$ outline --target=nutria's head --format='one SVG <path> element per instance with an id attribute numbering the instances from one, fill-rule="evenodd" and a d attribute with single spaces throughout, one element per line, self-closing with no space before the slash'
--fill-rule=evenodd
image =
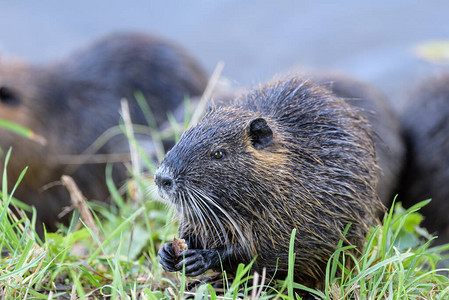
<path id="1" fill-rule="evenodd" d="M 33 78 L 34 72 L 33 68 L 18 62 L 16 63 L 0 63 L 0 118 L 18 123 L 21 125 L 26 126 L 31 122 L 26 119 L 29 119 L 28 102 L 30 100 L 30 96 L 35 90 L 35 84 Z"/>
<path id="2" fill-rule="evenodd" d="M 229 245 L 229 239 L 236 237 L 240 240 L 249 238 L 243 236 L 242 222 L 249 221 L 260 203 L 252 203 L 253 193 L 262 194 L 268 191 L 266 182 L 260 178 L 268 180 L 272 177 L 273 169 L 273 164 L 279 165 L 286 157 L 285 151 L 278 147 L 280 136 L 275 127 L 270 125 L 271 120 L 262 117 L 256 113 L 236 108 L 217 108 L 207 113 L 199 124 L 185 132 L 181 139 L 167 155 L 161 164 L 155 176 L 155 180 L 159 188 L 160 195 L 169 202 L 175 205 L 183 220 L 191 224 L 198 224 L 197 230 L 204 231 L 203 235 L 213 235 Z"/>

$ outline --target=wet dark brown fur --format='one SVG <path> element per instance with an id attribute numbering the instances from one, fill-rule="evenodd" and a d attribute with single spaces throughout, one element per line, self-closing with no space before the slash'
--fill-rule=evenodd
<path id="1" fill-rule="evenodd" d="M 36 207 L 39 221 L 44 221 L 49 229 L 55 230 L 55 224 L 62 207 L 69 204 L 69 196 L 65 188 L 59 186 L 43 189 L 45 185 L 59 180 L 63 173 L 72 175 L 87 198 L 104 201 L 109 195 L 105 182 L 105 164 L 86 164 L 69 171 L 66 165 L 72 162 L 61 160 L 60 155 L 79 154 L 88 148 L 98 137 L 108 129 L 119 124 L 120 118 L 120 100 L 125 97 L 129 103 L 132 121 L 136 124 L 148 124 L 134 96 L 137 91 L 142 92 L 154 114 L 158 126 L 167 120 L 166 112 L 174 109 L 188 96 L 200 96 L 207 82 L 205 74 L 193 59 L 177 46 L 157 37 L 142 34 L 122 33 L 107 36 L 69 57 L 55 64 L 36 66 L 24 64 L 0 63 L 0 118 L 12 121 L 29 128 L 46 139 L 45 146 L 2 129 L 0 145 L 4 151 L 12 147 L 12 155 L 8 168 L 8 179 L 11 187 L 25 166 L 29 168 L 15 195 L 19 199 Z M 97 152 L 104 154 L 129 152 L 126 138 L 122 135 L 112 139 Z M 128 176 L 123 168 L 117 172 L 115 180 L 119 181 Z"/>
<path id="2" fill-rule="evenodd" d="M 359 108 L 365 115 L 369 122 L 373 132 L 373 139 L 375 144 L 377 161 L 379 167 L 377 171 L 378 180 L 377 191 L 380 198 L 385 205 L 389 207 L 399 188 L 399 180 L 404 165 L 405 155 L 405 143 L 399 117 L 392 107 L 389 101 L 383 93 L 372 85 L 343 74 L 332 72 L 317 76 L 314 81 L 331 90 L 336 96 L 342 98 L 349 104 Z"/>
<path id="3" fill-rule="evenodd" d="M 421 209 L 425 218 L 423 224 L 433 233 L 439 236 L 437 243 L 449 243 L 449 121 L 449 74 L 441 74 L 423 82 L 411 91 L 409 97 L 406 101 L 407 105 L 402 114 L 402 122 L 407 143 L 407 162 L 398 198 L 407 207 L 427 199 L 432 199 L 431 203 Z"/>
<path id="4" fill-rule="evenodd" d="M 186 274 L 190 276 L 199 275 L 208 269 L 221 270 L 221 266 L 231 274 L 235 273 L 238 263 L 248 263 L 257 256 L 253 269 L 259 272 L 266 266 L 269 276 L 284 279 L 287 273 L 289 240 L 293 229 L 297 230 L 294 247 L 296 255 L 294 277 L 297 282 L 316 287 L 322 284 L 326 264 L 343 235 L 345 225 L 352 224 L 346 237 L 347 242 L 361 248 L 369 227 L 375 223 L 376 214 L 381 205 L 376 193 L 376 164 L 374 147 L 367 122 L 361 114 L 341 99 L 336 97 L 323 88 L 297 78 L 272 82 L 255 89 L 236 101 L 235 106 L 214 108 L 195 126 L 185 132 L 179 141 L 162 162 L 155 176 L 161 196 L 176 207 L 180 220 L 179 236 L 186 239 L 189 249 L 183 252 L 184 260 L 176 266 L 170 243 L 164 245 L 159 252 L 161 264 L 167 271 L 179 271 L 185 263 Z"/>

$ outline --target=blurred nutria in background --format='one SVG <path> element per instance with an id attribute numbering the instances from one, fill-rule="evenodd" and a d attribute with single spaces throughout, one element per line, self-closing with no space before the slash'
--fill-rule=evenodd
<path id="1" fill-rule="evenodd" d="M 449 72 L 425 80 L 410 92 L 406 107 L 402 113 L 401 118 L 407 145 L 407 161 L 399 194 L 398 199 L 403 202 L 404 206 L 409 207 L 421 201 L 432 198 L 431 202 L 420 210 L 424 217 L 423 225 L 433 234 L 439 235 L 436 244 L 449 243 Z"/>
<path id="2" fill-rule="evenodd" d="M 142 92 L 154 115 L 157 127 L 167 120 L 167 112 L 173 110 L 183 102 L 186 97 L 201 96 L 207 83 L 207 77 L 196 61 L 178 46 L 155 36 L 132 33 L 122 33 L 108 35 L 82 50 L 55 64 L 39 66 L 1 61 L 0 68 L 0 118 L 11 121 L 31 129 L 46 140 L 45 144 L 24 138 L 4 129 L 0 128 L 1 137 L 0 144 L 4 154 L 9 147 L 13 148 L 7 171 L 10 191 L 21 171 L 28 165 L 28 170 L 14 195 L 20 200 L 36 207 L 38 219 L 38 232 L 42 234 L 41 222 L 44 222 L 49 230 L 56 230 L 57 215 L 61 212 L 62 207 L 70 205 L 70 198 L 66 188 L 59 185 L 44 189 L 46 185 L 60 180 L 61 175 L 67 173 L 67 165 L 72 161 L 61 161 L 60 156 L 79 154 L 86 150 L 98 137 L 108 129 L 119 124 L 120 116 L 120 102 L 122 98 L 128 99 L 132 121 L 136 124 L 148 124 L 134 96 L 134 92 Z M 105 180 L 105 164 L 84 164 L 72 169 L 71 175 L 87 198 L 105 201 L 109 195 Z M 128 152 L 126 136 L 122 135 L 107 142 L 97 153 L 110 154 Z M 114 180 L 119 181 L 128 176 L 124 168 L 120 167 Z M 147 146 L 151 144 L 151 138 L 147 137 Z M 1 160 L 1 168 L 4 161 L 4 156 Z"/>
<path id="3" fill-rule="evenodd" d="M 406 149 L 401 127 L 399 117 L 392 107 L 389 101 L 383 93 L 369 83 L 354 79 L 347 75 L 334 72 L 321 73 L 314 76 L 313 80 L 329 89 L 337 96 L 342 98 L 351 105 L 360 108 L 367 118 L 372 128 L 378 165 L 377 175 L 378 179 L 377 191 L 380 198 L 386 207 L 389 208 L 399 188 L 399 181 L 404 163 Z"/>

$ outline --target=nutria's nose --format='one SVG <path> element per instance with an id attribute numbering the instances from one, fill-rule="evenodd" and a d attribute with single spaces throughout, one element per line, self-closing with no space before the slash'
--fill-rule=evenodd
<path id="1" fill-rule="evenodd" d="M 162 189 L 168 190 L 172 189 L 173 185 L 173 179 L 169 176 L 165 175 L 167 174 L 156 173 L 155 178 L 155 182 L 158 187 Z"/>

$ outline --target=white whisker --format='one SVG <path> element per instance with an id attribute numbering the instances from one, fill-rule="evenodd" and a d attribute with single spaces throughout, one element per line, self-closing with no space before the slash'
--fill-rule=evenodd
<path id="1" fill-rule="evenodd" d="M 187 222 L 186 223 L 194 225 L 194 219 L 190 205 L 189 206 L 188 202 L 186 198 L 186 196 L 183 192 L 182 196 L 184 209 L 185 209 L 185 213 L 184 214 L 186 217 Z"/>
<path id="2" fill-rule="evenodd" d="M 199 206 L 198 205 L 198 201 L 193 197 L 189 191 L 187 191 L 189 200 L 189 204 L 190 204 L 196 217 L 200 223 L 202 228 L 204 229 L 200 230 L 200 235 L 204 241 L 210 240 L 209 239 L 209 231 L 206 225 L 207 223 L 204 219 L 203 212 Z M 202 246 L 205 247 L 205 245 Z"/>
<path id="3" fill-rule="evenodd" d="M 204 194 L 205 193 L 199 193 L 196 189 L 196 191 L 202 198 L 215 207 L 226 217 L 232 226 L 236 231 L 241 240 L 241 244 L 246 244 L 247 241 L 240 228 L 232 217 L 210 197 L 209 196 Z"/>
<path id="4" fill-rule="evenodd" d="M 202 228 L 201 232 L 205 234 L 206 236 L 202 238 L 205 238 L 207 241 L 209 237 L 209 232 L 208 234 L 209 228 L 209 221 L 208 223 L 206 219 L 207 217 L 207 212 L 205 212 L 197 198 L 188 190 L 187 189 L 187 193 L 190 200 L 190 203 L 195 206 L 198 211 L 198 217 L 200 218 L 200 222 L 202 226 Z"/>
<path id="5" fill-rule="evenodd" d="M 218 237 L 219 237 L 219 242 L 224 245 L 230 244 L 229 243 L 228 234 L 225 229 L 221 221 L 215 213 L 207 204 L 204 199 L 200 196 L 196 190 L 192 190 L 192 197 L 195 197 L 201 205 L 208 213 L 212 214 L 215 220 L 215 222 L 213 221 L 211 217 L 207 214 L 206 215 L 213 227 L 213 229 Z M 217 223 L 220 228 L 221 232 L 221 235 L 217 227 Z"/>

